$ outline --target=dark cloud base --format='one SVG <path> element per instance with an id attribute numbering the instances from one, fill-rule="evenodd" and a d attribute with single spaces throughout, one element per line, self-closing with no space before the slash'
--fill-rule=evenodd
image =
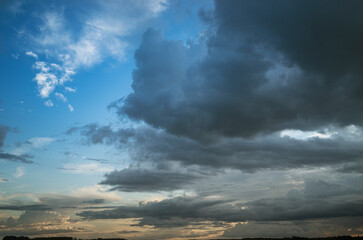
<path id="1" fill-rule="evenodd" d="M 145 192 L 182 190 L 218 172 L 233 169 L 251 173 L 258 171 L 268 174 L 273 170 L 325 168 L 352 176 L 355 182 L 345 183 L 342 177 L 335 182 L 319 180 L 318 173 L 313 180 L 306 180 L 304 189 L 293 190 L 279 197 L 266 197 L 246 202 L 226 196 L 216 199 L 196 194 L 192 197 L 173 197 L 160 201 L 141 203 L 137 206 L 125 206 L 97 211 L 90 209 L 76 213 L 83 220 L 108 219 L 139 219 L 135 226 L 151 226 L 155 228 L 184 228 L 209 222 L 229 224 L 241 223 L 223 233 L 227 237 L 243 232 L 249 237 L 248 226 L 258 228 L 265 224 L 278 235 L 278 229 L 301 232 L 310 227 L 312 235 L 325 226 L 347 232 L 341 226 L 355 233 L 361 233 L 363 210 L 362 188 L 358 186 L 363 178 L 357 176 L 362 172 L 363 74 L 361 66 L 363 59 L 363 16 L 361 12 L 363 5 L 361 1 L 342 2 L 321 0 L 275 1 L 258 1 L 216 1 L 214 12 L 200 11 L 200 16 L 210 28 L 196 42 L 186 42 L 166 39 L 160 30 L 150 29 L 146 31 L 134 56 L 136 66 L 133 72 L 132 93 L 125 97 L 110 104 L 109 108 L 115 110 L 121 120 L 131 121 L 134 127 L 116 128 L 94 124 L 68 130 L 68 134 L 78 132 L 91 144 L 111 144 L 129 155 L 132 161 L 130 167 L 106 174 L 101 184 L 108 185 L 113 190 L 128 192 Z M 313 131 L 330 137 L 324 138 L 318 136 L 302 139 L 280 135 L 283 130 Z"/>
<path id="2" fill-rule="evenodd" d="M 11 129 L 10 127 L 0 124 L 0 160 L 3 160 L 15 162 L 29 163 L 33 163 L 33 161 L 29 159 L 33 157 L 33 156 L 27 154 L 19 155 L 8 153 L 2 151 L 1 148 L 4 144 L 5 139 L 7 135 L 7 134 Z"/>
<path id="3" fill-rule="evenodd" d="M 86 220 L 101 219 L 116 219 L 139 218 L 139 222 L 137 226 L 151 225 L 157 228 L 165 228 L 186 226 L 205 221 L 231 222 L 264 221 L 303 221 L 315 219 L 330 219 L 342 217 L 362 217 L 363 213 L 362 176 L 351 180 L 356 182 L 350 187 L 336 183 L 329 183 L 321 180 L 307 182 L 304 189 L 300 191 L 296 190 L 289 191 L 286 196 L 278 198 L 267 198 L 243 203 L 236 200 L 212 200 L 197 196 L 195 197 L 178 197 L 164 200 L 157 202 L 140 203 L 139 206 L 123 206 L 112 210 L 94 211 L 83 211 L 76 214 Z"/>
<path id="4" fill-rule="evenodd" d="M 72 129 L 72 132 L 79 131 L 87 140 L 90 144 L 113 144 L 123 151 L 127 151 L 135 162 L 144 163 L 151 163 L 155 164 L 159 167 L 172 162 L 177 162 L 184 166 L 203 166 L 215 169 L 231 168 L 251 172 L 259 170 L 286 169 L 309 167 L 332 166 L 348 170 L 353 166 L 359 165 L 362 161 L 363 151 L 361 147 L 361 135 L 352 135 L 348 132 L 343 131 L 339 134 L 335 134 L 331 138 L 323 139 L 316 137 L 304 140 L 300 140 L 289 137 L 282 137 L 278 134 L 271 135 L 252 139 L 236 138 L 226 138 L 207 144 L 202 144 L 195 140 L 170 134 L 164 131 L 149 127 L 142 127 L 114 130 L 109 126 L 100 126 L 96 124 L 91 124 L 80 128 Z M 164 173 L 169 174 L 160 170 L 160 175 Z M 150 175 L 150 172 L 145 171 L 145 174 Z M 124 173 L 131 170 L 124 170 Z M 109 176 L 116 176 L 115 172 L 114 174 Z"/>
<path id="5" fill-rule="evenodd" d="M 150 29 L 144 34 L 140 47 L 135 53 L 136 68 L 133 73 L 132 93 L 125 98 L 120 105 L 114 105 L 121 116 L 127 116 L 135 120 L 144 121 L 154 127 L 164 129 L 170 133 L 195 139 L 205 142 L 221 136 L 232 136 L 248 137 L 288 129 L 312 130 L 329 125 L 345 126 L 350 124 L 361 125 L 363 118 L 361 111 L 363 104 L 363 85 L 361 80 L 363 76 L 361 65 L 363 58 L 362 2 L 358 1 L 343 2 L 338 0 L 328 1 L 301 0 L 292 2 L 280 1 L 273 2 L 268 1 L 216 1 L 214 14 L 210 23 L 216 28 L 215 32 L 200 41 L 187 47 L 180 41 L 166 40 L 159 31 Z M 206 50 L 202 51 L 204 45 Z"/>

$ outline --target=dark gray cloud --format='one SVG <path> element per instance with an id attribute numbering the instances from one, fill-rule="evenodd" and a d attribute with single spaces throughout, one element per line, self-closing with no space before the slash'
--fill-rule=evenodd
<path id="1" fill-rule="evenodd" d="M 0 183 L 3 182 L 8 182 L 10 180 L 3 178 L 0 177 Z"/>
<path id="2" fill-rule="evenodd" d="M 313 138 L 302 140 L 295 139 L 288 137 L 282 137 L 278 134 L 271 135 L 252 139 L 234 138 L 224 138 L 209 144 L 202 144 L 199 142 L 185 137 L 175 136 L 164 131 L 145 126 L 136 128 L 112 130 L 110 126 L 98 126 L 94 124 L 78 128 L 90 143 L 116 144 L 122 150 L 128 151 L 133 160 L 137 162 L 146 162 L 159 163 L 178 162 L 184 166 L 199 165 L 216 169 L 225 168 L 232 168 L 247 171 L 254 171 L 264 169 L 285 169 L 312 166 L 346 165 L 348 162 L 353 164 L 362 162 L 363 151 L 361 145 L 360 135 L 352 135 L 346 130 L 340 130 L 339 134 L 333 134 L 329 139 Z"/>
<path id="3" fill-rule="evenodd" d="M 72 233 L 79 232 L 84 232 L 84 230 L 75 228 L 74 229 L 68 228 L 47 229 L 47 228 L 40 229 L 39 227 L 35 227 L 23 229 L 12 229 L 7 227 L 5 228 L 0 228 L 1 230 L 0 232 L 0 236 L 7 236 L 11 235 L 22 236 L 43 235 L 50 234 Z"/>
<path id="4" fill-rule="evenodd" d="M 52 211 L 42 211 L 26 210 L 23 214 L 22 213 L 16 221 L 17 226 L 18 225 L 31 225 L 39 223 L 46 223 L 49 225 L 56 225 L 60 224 L 64 222 L 66 218 L 60 214 L 56 212 Z"/>
<path id="5" fill-rule="evenodd" d="M 59 233 L 78 232 L 85 231 L 85 229 L 75 228 L 65 228 L 64 225 L 70 220 L 68 216 L 65 216 L 54 211 L 26 209 L 18 218 L 9 217 L 6 221 L 0 224 L 0 236 L 9 235 L 11 234 L 16 235 L 31 235 L 54 234 Z"/>
<path id="6" fill-rule="evenodd" d="M 7 210 L 24 211 L 41 211 L 52 210 L 52 208 L 46 205 L 40 204 L 33 204 L 31 205 L 4 205 L 0 206 L 0 210 Z"/>
<path id="7" fill-rule="evenodd" d="M 187 185 L 191 184 L 196 180 L 201 178 L 194 174 L 183 173 L 174 171 L 155 169 L 128 168 L 118 171 L 114 171 L 106 174 L 105 179 L 99 184 L 103 184 L 112 186 L 112 190 L 118 190 L 128 192 L 137 192 L 135 191 L 143 192 L 166 191 L 170 191 L 184 188 Z"/>
<path id="8" fill-rule="evenodd" d="M 267 198 L 249 202 L 245 204 L 246 209 L 243 214 L 247 220 L 268 221 L 288 221 L 312 219 L 324 218 L 347 217 L 352 217 L 363 216 L 363 202 L 362 187 L 360 186 L 363 182 L 362 176 L 350 179 L 343 182 L 336 183 L 326 182 L 321 180 L 317 181 L 310 181 L 306 182 L 305 187 L 302 191 L 294 190 L 289 191 L 286 196 L 279 198 Z"/>
<path id="9" fill-rule="evenodd" d="M 267 44 L 272 46 L 283 52 L 287 60 L 297 64 L 308 71 L 320 73 L 328 76 L 339 75 L 344 75 L 348 73 L 361 73 L 360 61 L 363 55 L 363 48 L 359 41 L 363 38 L 362 22 L 363 17 L 360 13 L 363 3 L 359 1 L 352 1 L 348 3 L 343 3 L 338 0 L 322 0 L 318 1 L 310 0 L 306 1 L 302 0 L 291 2 L 280 0 L 273 3 L 267 0 L 259 2 L 251 1 L 231 1 L 227 3 L 224 1 L 215 1 L 216 6 L 215 17 L 219 24 L 217 36 L 233 37 L 241 37 L 241 35 L 246 35 L 252 40 L 262 44 Z"/>
<path id="10" fill-rule="evenodd" d="M 10 129 L 10 128 L 4 125 L 0 124 L 0 149 L 3 145 L 7 134 Z"/>
<path id="11" fill-rule="evenodd" d="M 132 94 L 109 105 L 120 117 L 140 121 L 143 125 L 136 128 L 115 129 L 110 126 L 102 126 L 95 124 L 70 129 L 67 133 L 80 132 L 86 139 L 88 144 L 115 144 L 121 151 L 125 151 L 136 165 L 145 163 L 154 166 L 146 171 L 144 167 L 136 167 L 106 174 L 102 184 L 110 185 L 113 190 L 130 191 L 149 191 L 185 189 L 206 176 L 184 171 L 176 173 L 175 169 L 162 169 L 165 164 L 179 164 L 182 169 L 193 167 L 204 172 L 228 169 L 237 169 L 248 172 L 282 169 L 329 166 L 344 172 L 359 172 L 355 166 L 360 166 L 363 159 L 362 135 L 352 136 L 340 130 L 349 125 L 361 126 L 363 118 L 360 110 L 363 106 L 363 85 L 360 81 L 363 75 L 359 67 L 362 49 L 358 43 L 362 40 L 362 24 L 358 1 L 346 4 L 336 1 L 331 2 L 321 1 L 317 3 L 309 0 L 292 3 L 277 1 L 276 5 L 269 2 L 235 1 L 225 2 L 217 0 L 214 13 L 201 11 L 202 18 L 209 23 L 210 29 L 197 42 L 191 43 L 165 39 L 160 31 L 150 29 L 144 33 L 139 49 L 135 53 L 136 68 L 133 73 Z M 327 139 L 315 137 L 303 140 L 280 136 L 280 131 L 287 129 L 315 130 L 324 133 L 324 128 L 340 132 Z M 153 221 L 152 217 L 148 216 L 141 221 Z M 185 220 L 176 219 L 175 224 L 182 224 Z M 344 37 L 338 36 L 336 32 L 343 33 Z M 329 18 L 334 18 L 330 25 Z"/>
<path id="12" fill-rule="evenodd" d="M 90 199 L 92 200 L 87 200 L 81 202 L 83 203 L 93 205 L 101 204 L 105 203 L 105 199 Z"/>
<path id="13" fill-rule="evenodd" d="M 245 238 L 279 238 L 295 236 L 304 237 L 310 237 L 323 236 L 327 237 L 334 236 L 338 236 L 359 235 L 363 232 L 360 228 L 363 222 L 363 217 L 355 217 L 353 218 L 321 219 L 308 220 L 304 221 L 287 221 L 261 222 L 251 221 L 243 223 L 239 223 L 225 231 L 222 236 L 230 238 L 232 237 Z"/>
<path id="14" fill-rule="evenodd" d="M 146 203 L 140 202 L 139 206 L 123 206 L 113 210 L 95 211 L 84 211 L 76 214 L 87 220 L 98 219 L 142 218 L 137 225 L 138 226 L 151 225 L 157 227 L 175 227 L 186 226 L 193 222 L 208 220 L 230 221 L 238 218 L 236 213 L 241 212 L 235 206 L 230 205 L 228 201 L 220 200 L 210 200 L 187 197 L 178 197 L 176 198 L 168 199 L 158 202 L 148 202 Z"/>
<path id="15" fill-rule="evenodd" d="M 45 205 L 50 206 L 54 209 L 74 209 L 86 207 L 91 207 L 97 208 L 97 207 L 93 205 L 97 205 L 106 204 L 110 202 L 110 199 L 104 198 L 95 198 L 92 194 L 84 196 L 73 196 L 54 194 L 47 194 L 49 195 L 44 195 L 39 197 L 38 202 L 39 202 Z"/>
<path id="16" fill-rule="evenodd" d="M 33 163 L 33 161 L 31 160 L 28 159 L 34 157 L 28 154 L 17 155 L 9 153 L 3 152 L 0 151 L 0 159 L 3 160 L 11 161 L 16 162 L 28 163 Z"/>
<path id="17" fill-rule="evenodd" d="M 140 203 L 139 206 L 123 206 L 116 209 L 99 211 L 84 211 L 77 214 L 86 220 L 99 219 L 115 219 L 140 218 L 137 226 L 151 225 L 158 228 L 167 227 L 180 227 L 200 223 L 204 221 L 238 222 L 251 221 L 298 221 L 316 219 L 329 219 L 345 217 L 363 217 L 363 199 L 362 190 L 363 177 L 357 178 L 352 178 L 344 182 L 337 183 L 333 182 L 326 182 L 321 180 L 307 181 L 304 190 L 292 190 L 288 192 L 286 196 L 275 198 L 269 198 L 261 199 L 244 203 L 237 200 L 213 200 L 196 196 L 197 197 L 178 197 L 155 202 Z"/>
<path id="18" fill-rule="evenodd" d="M 219 136 L 237 136 L 248 137 L 272 132 L 288 128 L 307 130 L 329 125 L 345 126 L 351 124 L 361 125 L 363 118 L 361 113 L 363 90 L 361 65 L 363 53 L 361 42 L 363 38 L 361 9 L 363 4 L 359 1 L 344 2 L 338 1 L 308 1 L 291 2 L 281 1 L 274 3 L 267 1 L 216 1 L 212 24 L 216 27 L 215 34 L 210 33 L 198 43 L 187 46 L 181 41 L 166 40 L 159 31 L 149 30 L 144 34 L 141 45 L 135 53 L 136 68 L 133 73 L 132 93 L 115 105 L 120 115 L 143 121 L 157 128 L 164 128 L 170 133 L 204 141 L 208 141 Z M 208 43 L 208 51 L 203 50 L 204 42 Z"/>
<path id="19" fill-rule="evenodd" d="M 114 200 L 107 198 L 96 198 L 92 194 L 83 196 L 73 196 L 54 194 L 48 194 L 46 195 L 42 195 L 37 197 L 37 201 L 29 203 L 15 201 L 6 205 L 0 205 L 0 210 L 25 211 L 30 211 L 34 212 L 37 211 L 42 212 L 46 211 L 63 210 L 67 211 L 69 209 L 73 210 L 76 209 L 99 209 L 116 208 L 108 205 L 108 204 Z M 105 203 L 107 206 L 104 206 Z"/>
<path id="20" fill-rule="evenodd" d="M 17 155 L 5 152 L 4 152 L 0 149 L 0 156 L 0 160 L 4 160 L 16 162 L 28 163 L 32 163 L 34 162 L 28 159 L 33 157 L 32 156 L 27 154 Z M 0 124 L 0 148 L 2 147 L 6 138 L 7 134 L 11 129 L 10 127 Z"/>
<path id="21" fill-rule="evenodd" d="M 135 231 L 121 230 L 123 231 L 119 231 L 116 233 L 123 234 L 137 233 L 141 232 L 139 231 Z"/>
<path id="22" fill-rule="evenodd" d="M 197 171 L 213 172 L 234 169 L 251 172 L 266 170 L 326 167 L 346 173 L 359 172 L 363 157 L 361 127 L 362 123 L 363 91 L 361 63 L 363 54 L 363 21 L 361 11 L 363 4 L 357 1 L 346 3 L 338 1 L 278 1 L 273 3 L 264 1 L 217 1 L 213 13 L 200 12 L 201 17 L 208 22 L 210 29 L 197 42 L 191 43 L 166 39 L 160 31 L 150 29 L 144 33 L 139 49 L 135 53 L 136 68 L 133 73 L 132 94 L 109 105 L 122 118 L 142 123 L 134 128 L 115 129 L 115 127 L 93 124 L 68 130 L 68 135 L 79 131 L 86 139 L 88 144 L 113 144 L 128 154 L 136 167 L 112 172 L 106 175 L 103 184 L 111 185 L 114 190 L 136 191 L 185 189 L 187 185 L 195 184 L 188 175 L 198 176 L 197 180 L 206 181 L 205 176 Z M 97 211 L 90 209 L 77 213 L 83 220 L 104 219 L 138 219 L 136 226 L 152 226 L 156 228 L 171 228 L 202 224 L 206 221 L 228 223 L 249 221 L 263 223 L 282 223 L 342 219 L 362 219 L 363 213 L 362 177 L 346 182 L 340 180 L 335 182 L 313 180 L 305 181 L 305 189 L 298 188 L 282 194 L 271 197 L 271 189 L 265 190 L 265 196 L 247 200 L 224 195 L 223 189 L 202 191 L 203 186 L 196 190 L 196 197 L 177 197 L 154 202 L 141 203 L 137 206 L 125 206 Z M 313 137 L 302 140 L 280 135 L 281 130 L 296 129 L 314 131 L 332 136 L 325 138 Z M 183 171 L 176 175 L 173 168 L 163 168 L 169 164 L 179 165 Z M 244 228 L 240 226 L 224 236 L 231 236 Z M 291 230 L 304 229 L 301 225 L 286 227 Z M 269 183 L 263 183 L 261 189 L 268 188 Z M 146 171 L 144 165 L 153 167 Z M 184 170 L 194 167 L 192 172 Z"/>

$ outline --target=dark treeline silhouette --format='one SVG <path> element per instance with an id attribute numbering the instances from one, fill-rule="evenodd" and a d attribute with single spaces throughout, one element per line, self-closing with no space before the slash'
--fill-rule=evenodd
<path id="1" fill-rule="evenodd" d="M 309 238 L 305 237 L 291 236 L 292 237 L 278 238 L 242 238 L 240 239 L 247 240 L 363 240 L 363 237 L 357 236 L 358 237 L 346 236 L 337 236 L 323 237 L 319 237 Z M 231 239 L 214 239 L 217 240 L 233 240 Z M 232 239 L 235 240 L 237 239 Z"/>
<path id="2" fill-rule="evenodd" d="M 240 239 L 247 240 L 363 240 L 363 237 L 357 236 L 358 237 L 346 236 L 334 236 L 330 237 L 310 238 L 309 238 L 293 236 L 289 238 L 242 238 Z M 24 236 L 6 236 L 2 238 L 4 239 L 2 240 L 85 240 L 85 239 L 68 237 L 49 237 L 31 238 Z M 87 239 L 88 240 L 127 240 L 124 238 L 96 238 L 94 239 Z M 213 239 L 216 240 L 220 240 L 218 239 Z M 225 240 L 229 240 L 227 239 L 222 239 Z M 237 239 L 232 239 L 235 240 Z"/>
<path id="3" fill-rule="evenodd" d="M 45 237 L 31 238 L 24 236 L 7 236 L 3 237 L 3 240 L 84 240 L 80 238 L 64 237 Z M 126 240 L 128 239 L 120 238 L 99 238 L 95 239 L 86 239 L 89 240 Z"/>

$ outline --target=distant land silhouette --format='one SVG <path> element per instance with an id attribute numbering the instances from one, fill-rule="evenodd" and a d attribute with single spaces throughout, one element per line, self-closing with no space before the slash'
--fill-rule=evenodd
<path id="1" fill-rule="evenodd" d="M 346 236 L 341 236 L 323 237 L 311 238 L 292 236 L 293 237 L 285 238 L 242 238 L 240 239 L 247 240 L 363 240 L 363 237 L 357 236 L 358 237 Z M 80 238 L 64 237 L 46 237 L 30 238 L 26 236 L 6 236 L 1 240 L 87 240 L 85 239 Z M 89 240 L 128 240 L 124 238 L 95 238 L 93 239 L 86 239 Z M 212 239 L 215 240 L 235 240 L 239 238 L 235 238 L 233 239 Z M 189 239 L 192 240 L 194 239 Z"/>

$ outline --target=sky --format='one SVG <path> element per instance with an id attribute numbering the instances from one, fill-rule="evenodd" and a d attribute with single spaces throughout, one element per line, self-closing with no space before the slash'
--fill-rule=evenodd
<path id="1" fill-rule="evenodd" d="M 225 239 L 248 237 L 315 237 L 363 234 L 363 26 L 363 1 L 313 0 L 244 0 L 240 1 L 226 0 L 114 0 L 40 1 L 2 0 L 0 4 L 0 238 L 7 235 L 48 236 L 70 236 L 80 238 L 117 237 L 131 239 Z"/>

